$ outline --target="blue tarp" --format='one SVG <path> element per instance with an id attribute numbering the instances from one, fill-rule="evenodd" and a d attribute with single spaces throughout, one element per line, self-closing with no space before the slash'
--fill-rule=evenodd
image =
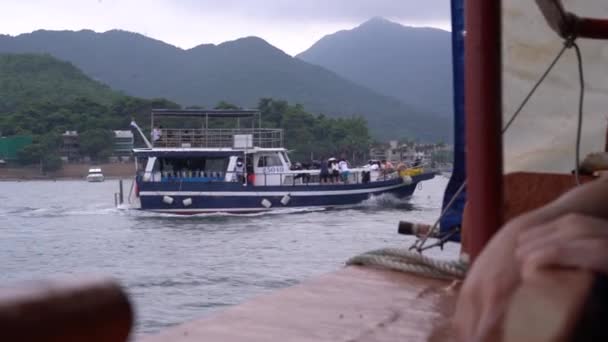
<path id="1" fill-rule="evenodd" d="M 451 0 L 452 29 L 452 48 L 453 70 L 454 108 L 454 165 L 453 172 L 445 192 L 443 202 L 443 209 L 448 203 L 466 179 L 465 158 L 465 118 L 464 101 L 465 85 L 464 81 L 465 77 L 464 70 L 465 65 L 464 61 L 465 55 L 465 16 L 464 5 L 465 0 Z M 466 189 L 458 197 L 456 201 L 450 208 L 440 222 L 441 228 L 441 233 L 445 233 L 456 227 L 461 226 L 462 218 L 466 197 Z M 460 241 L 460 235 L 453 237 L 453 241 Z"/>

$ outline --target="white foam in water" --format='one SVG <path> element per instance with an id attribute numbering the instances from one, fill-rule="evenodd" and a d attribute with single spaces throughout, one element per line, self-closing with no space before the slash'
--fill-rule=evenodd
<path id="1" fill-rule="evenodd" d="M 186 215 L 180 214 L 153 212 L 126 208 L 125 212 L 139 216 L 146 217 L 160 217 L 183 218 L 188 218 L 199 217 L 203 218 L 214 217 L 257 217 L 269 215 L 282 215 L 298 213 L 315 212 L 327 210 L 326 208 L 312 207 L 303 207 L 301 208 L 286 208 L 274 209 L 266 211 L 251 213 L 232 213 L 224 212 L 202 213 Z"/>
<path id="2" fill-rule="evenodd" d="M 399 208 L 405 205 L 410 205 L 410 197 L 404 198 L 399 198 L 394 195 L 390 194 L 382 194 L 380 195 L 373 195 L 368 199 L 359 204 L 354 206 L 360 208 Z"/>

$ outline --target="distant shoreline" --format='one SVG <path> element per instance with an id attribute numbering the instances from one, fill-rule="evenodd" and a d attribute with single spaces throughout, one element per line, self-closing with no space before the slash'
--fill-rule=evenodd
<path id="1" fill-rule="evenodd" d="M 16 168 L 4 167 L 0 168 L 0 181 L 34 181 L 38 180 L 42 181 L 55 180 L 85 180 L 89 169 L 93 167 L 102 169 L 104 176 L 108 179 L 132 178 L 136 172 L 133 163 L 116 163 L 94 164 L 87 163 L 85 164 L 65 164 L 62 169 L 54 172 L 50 172 L 46 174 L 41 174 L 40 169 L 36 167 L 24 167 Z"/>
<path id="2" fill-rule="evenodd" d="M 6 178 L 0 177 L 0 183 L 5 182 L 26 182 L 47 181 L 75 181 L 77 180 L 86 181 L 85 177 L 79 178 L 81 177 L 44 177 L 43 176 L 36 178 Z M 130 177 L 105 177 L 105 181 L 119 180 L 122 179 L 124 180 L 131 179 Z"/>

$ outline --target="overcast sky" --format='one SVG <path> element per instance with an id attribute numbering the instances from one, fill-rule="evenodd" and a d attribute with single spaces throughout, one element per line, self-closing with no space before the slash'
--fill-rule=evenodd
<path id="1" fill-rule="evenodd" d="M 100 32 L 112 29 L 121 29 L 140 33 L 183 48 L 189 48 L 204 43 L 218 43 L 246 36 L 258 36 L 292 55 L 302 52 L 323 36 L 342 29 L 350 29 L 372 17 L 379 16 L 407 25 L 418 26 L 428 26 L 449 29 L 449 0 L 0 0 L 0 33 L 14 35 L 30 32 L 38 29 L 67 30 L 91 29 Z"/>

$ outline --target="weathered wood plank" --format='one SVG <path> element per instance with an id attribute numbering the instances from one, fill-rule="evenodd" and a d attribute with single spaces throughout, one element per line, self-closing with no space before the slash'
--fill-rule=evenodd
<path id="1" fill-rule="evenodd" d="M 140 338 L 144 342 L 181 341 L 288 341 L 425 341 L 432 337 L 442 340 L 451 335 L 447 330 L 447 318 L 452 315 L 456 294 L 449 282 L 389 271 L 367 268 L 349 267 L 333 273 L 328 274 L 302 284 L 266 295 L 229 309 L 215 316 L 168 329 L 157 335 Z"/>

